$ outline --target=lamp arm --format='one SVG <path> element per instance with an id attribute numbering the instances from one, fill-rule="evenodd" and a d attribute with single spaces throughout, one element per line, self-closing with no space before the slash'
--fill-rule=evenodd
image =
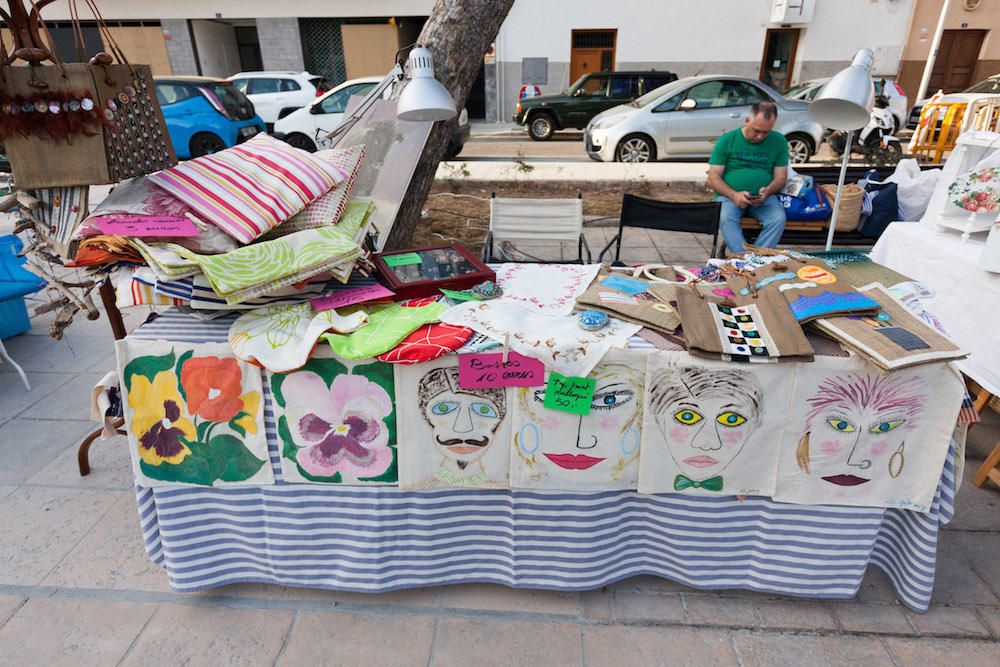
<path id="1" fill-rule="evenodd" d="M 352 113 L 342 120 L 340 124 L 324 137 L 328 140 L 338 139 L 357 123 L 381 96 L 388 87 L 401 80 L 404 75 L 404 71 L 398 61 L 394 67 L 366 96 Z M 331 148 L 337 145 L 338 141 L 332 141 Z"/>
<path id="2" fill-rule="evenodd" d="M 830 251 L 832 247 L 834 234 L 841 201 L 842 193 L 846 177 L 847 166 L 850 158 L 851 148 L 854 130 L 847 131 L 842 163 L 839 174 L 836 193 L 827 236 L 825 250 Z"/>

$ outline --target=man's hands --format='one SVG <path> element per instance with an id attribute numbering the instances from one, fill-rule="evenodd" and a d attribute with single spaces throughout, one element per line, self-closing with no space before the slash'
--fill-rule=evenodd
<path id="1" fill-rule="evenodd" d="M 734 195 L 731 199 L 736 205 L 742 208 L 759 205 L 771 194 L 767 187 L 761 187 L 756 194 L 746 191 L 734 192 Z"/>

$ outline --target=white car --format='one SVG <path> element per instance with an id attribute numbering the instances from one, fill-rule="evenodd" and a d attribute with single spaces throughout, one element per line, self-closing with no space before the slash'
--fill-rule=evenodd
<path id="1" fill-rule="evenodd" d="M 261 71 L 259 72 L 242 72 L 229 77 L 235 87 L 252 101 L 257 112 L 269 128 L 279 119 L 298 109 L 302 108 L 331 88 L 324 77 L 305 72 L 279 71 Z"/>
<path id="2" fill-rule="evenodd" d="M 362 77 L 344 82 L 302 108 L 295 111 L 282 118 L 275 123 L 272 134 L 297 148 L 313 152 L 324 145 L 323 138 L 341 124 L 351 96 L 365 96 L 381 81 L 383 77 Z M 450 141 L 445 158 L 450 159 L 459 153 L 470 134 L 467 111 L 463 108 L 459 115 L 459 121 Z M 385 99 L 390 95 L 391 86 L 382 94 Z"/>
<path id="3" fill-rule="evenodd" d="M 815 152 L 822 138 L 823 128 L 808 116 L 808 103 L 798 100 L 789 100 L 759 81 L 742 77 L 719 75 L 686 77 L 660 87 L 624 105 L 614 107 L 599 114 L 588 124 L 584 135 L 586 150 L 591 158 L 599 161 L 644 162 L 676 158 L 706 158 L 710 156 L 715 142 L 723 133 L 742 126 L 753 102 L 772 101 L 778 106 L 778 118 L 774 129 L 788 139 L 790 162 L 797 164 L 807 161 Z"/>
<path id="4" fill-rule="evenodd" d="M 906 123 L 908 112 L 907 98 L 905 92 L 897 82 L 890 78 L 879 78 L 874 80 L 875 95 L 884 94 L 889 102 L 889 109 L 893 117 L 895 124 L 893 134 L 897 133 Z M 830 79 L 830 77 L 803 82 L 785 91 L 784 96 L 791 99 L 797 99 L 811 102 L 819 91 Z"/>
<path id="5" fill-rule="evenodd" d="M 995 74 L 973 85 L 961 92 L 945 94 L 940 101 L 944 103 L 950 103 L 963 102 L 970 103 L 980 99 L 1000 95 L 1000 74 Z M 929 101 L 930 96 L 916 103 L 910 113 L 907 124 L 908 128 L 916 128 L 919 122 L 923 106 Z"/>

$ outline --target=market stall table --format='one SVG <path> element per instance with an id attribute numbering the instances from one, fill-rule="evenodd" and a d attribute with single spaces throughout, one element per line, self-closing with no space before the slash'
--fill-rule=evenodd
<path id="1" fill-rule="evenodd" d="M 856 593 L 870 563 L 885 571 L 905 605 L 926 611 L 934 583 L 938 530 L 953 517 L 958 446 L 952 442 L 931 511 L 782 504 L 763 497 L 707 496 L 670 494 L 642 495 L 631 491 L 586 493 L 444 488 L 410 493 L 393 487 L 325 486 L 286 483 L 282 480 L 274 403 L 265 383 L 264 421 L 275 485 L 237 488 L 136 487 L 142 532 L 149 558 L 164 567 L 174 590 L 189 592 L 246 581 L 365 592 L 484 581 L 522 588 L 587 590 L 646 573 L 705 589 L 739 588 L 812 598 L 849 598 Z M 170 310 L 133 332 L 129 338 L 183 343 L 225 342 L 234 315 L 205 322 Z M 649 345 L 633 338 L 632 346 Z"/>
<path id="2" fill-rule="evenodd" d="M 898 222 L 889 225 L 871 251 L 871 259 L 923 284 L 933 294 L 920 297 L 923 304 L 938 318 L 951 339 L 969 353 L 969 357 L 957 363 L 961 371 L 993 395 L 1000 394 L 1000 275 L 976 268 L 985 243 L 985 235 L 976 235 L 963 242 L 959 233 L 952 231 L 935 232 L 932 226 L 918 223 Z"/>

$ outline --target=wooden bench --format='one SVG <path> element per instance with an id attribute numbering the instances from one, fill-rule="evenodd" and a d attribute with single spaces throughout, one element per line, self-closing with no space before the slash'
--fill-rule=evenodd
<path id="1" fill-rule="evenodd" d="M 827 233 L 827 221 L 798 221 L 788 220 L 781 238 L 781 245 L 825 245 Z M 850 232 L 834 232 L 834 246 L 872 246 L 878 240 L 866 237 L 855 231 Z M 749 231 L 760 231 L 760 225 L 758 221 L 749 217 L 742 217 L 741 222 L 742 229 Z"/>

